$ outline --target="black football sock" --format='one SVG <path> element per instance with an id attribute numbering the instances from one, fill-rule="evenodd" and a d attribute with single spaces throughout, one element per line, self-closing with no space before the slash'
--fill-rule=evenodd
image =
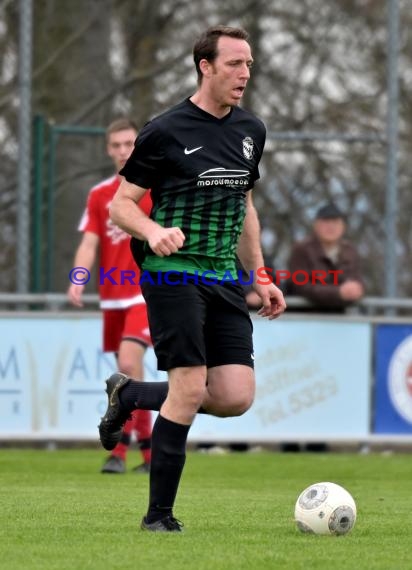
<path id="1" fill-rule="evenodd" d="M 119 399 L 122 406 L 126 411 L 132 411 L 136 409 L 142 409 L 146 410 L 159 411 L 168 394 L 168 381 L 163 382 L 131 381 L 119 391 Z M 209 414 L 203 408 L 199 408 L 198 413 L 203 414 Z"/>
<path id="2" fill-rule="evenodd" d="M 168 393 L 168 381 L 161 382 L 131 381 L 119 391 L 119 401 L 126 411 L 131 411 L 137 409 L 159 411 Z"/>
<path id="3" fill-rule="evenodd" d="M 155 422 L 152 433 L 152 455 L 150 475 L 150 485 L 149 506 L 146 518 L 150 524 L 172 513 L 175 500 L 186 457 L 186 443 L 190 426 L 179 424 L 164 418 L 159 414 Z"/>

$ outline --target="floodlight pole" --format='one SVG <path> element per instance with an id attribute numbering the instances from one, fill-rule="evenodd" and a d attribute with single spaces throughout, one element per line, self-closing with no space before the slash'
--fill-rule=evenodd
<path id="1" fill-rule="evenodd" d="M 386 235 L 385 248 L 385 271 L 384 280 L 386 297 L 393 298 L 397 297 L 397 264 L 397 224 L 398 202 L 398 124 L 399 102 L 398 66 L 399 50 L 399 0 L 387 0 L 388 21 L 387 60 L 387 114 L 386 135 L 387 147 L 385 219 L 385 231 Z"/>
<path id="2" fill-rule="evenodd" d="M 32 0 L 19 0 L 19 12 L 20 16 L 19 31 L 19 61 L 18 65 L 19 97 L 20 101 L 18 119 L 18 156 L 17 191 L 17 225 L 16 248 L 16 290 L 20 293 L 25 293 L 29 291 L 30 262 L 30 200 L 31 178 L 31 83 L 32 61 Z"/>

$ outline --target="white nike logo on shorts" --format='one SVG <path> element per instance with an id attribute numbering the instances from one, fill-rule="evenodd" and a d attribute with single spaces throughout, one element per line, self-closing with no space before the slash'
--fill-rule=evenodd
<path id="1" fill-rule="evenodd" d="M 187 146 L 184 150 L 185 155 L 188 155 L 193 153 L 202 148 L 204 147 L 200 146 L 192 149 L 187 149 Z"/>

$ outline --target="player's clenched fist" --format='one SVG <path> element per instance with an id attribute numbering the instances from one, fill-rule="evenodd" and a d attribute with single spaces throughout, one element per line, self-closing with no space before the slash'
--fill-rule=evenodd
<path id="1" fill-rule="evenodd" d="M 185 240 L 185 236 L 179 227 L 175 227 L 167 228 L 159 227 L 151 233 L 148 239 L 149 246 L 155 254 L 161 257 L 168 256 L 178 251 L 183 245 Z"/>

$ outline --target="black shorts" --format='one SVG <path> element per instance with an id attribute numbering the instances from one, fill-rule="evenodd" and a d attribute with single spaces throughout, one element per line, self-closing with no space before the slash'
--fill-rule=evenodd
<path id="1" fill-rule="evenodd" d="M 146 281 L 141 284 L 142 292 L 146 301 L 151 335 L 159 370 L 169 370 L 173 368 L 205 365 L 209 368 L 227 364 L 242 364 L 253 368 L 253 342 L 252 337 L 253 327 L 245 300 L 242 285 L 229 283 L 209 285 L 189 282 L 168 284 L 163 282 L 158 284 L 160 274 L 152 274 L 154 284 Z"/>

